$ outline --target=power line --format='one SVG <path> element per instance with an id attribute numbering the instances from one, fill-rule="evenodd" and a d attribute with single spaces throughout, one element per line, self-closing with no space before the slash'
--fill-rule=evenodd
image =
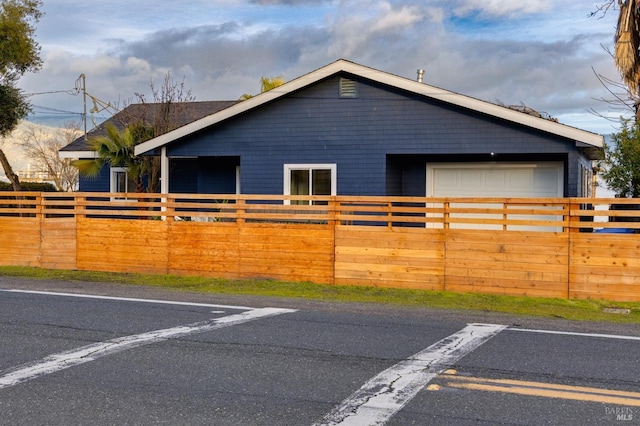
<path id="1" fill-rule="evenodd" d="M 26 93 L 25 96 L 28 97 L 39 95 L 65 93 L 74 96 L 76 96 L 81 92 L 76 88 L 73 89 L 67 90 L 48 91 L 44 92 L 40 92 Z"/>
<path id="2" fill-rule="evenodd" d="M 34 109 L 39 109 L 47 112 L 60 114 L 64 114 L 83 115 L 83 113 L 79 112 L 70 111 L 64 110 L 48 107 L 33 104 Z"/>
<path id="3" fill-rule="evenodd" d="M 26 98 L 38 95 L 54 94 L 58 94 L 62 93 L 74 96 L 81 94 L 83 95 L 84 112 L 77 112 L 64 110 L 32 104 L 33 108 L 40 111 L 33 111 L 32 114 L 37 116 L 38 112 L 59 115 L 78 115 L 84 123 L 85 136 L 86 134 L 86 121 L 89 116 L 87 113 L 87 97 L 93 105 L 89 112 L 92 122 L 95 128 L 97 124 L 96 118 L 101 116 L 94 115 L 106 111 L 112 115 L 120 111 L 118 108 L 113 106 L 110 102 L 103 101 L 87 92 L 85 82 L 85 75 L 81 74 L 75 82 L 73 89 L 48 91 L 28 93 L 25 94 Z"/>

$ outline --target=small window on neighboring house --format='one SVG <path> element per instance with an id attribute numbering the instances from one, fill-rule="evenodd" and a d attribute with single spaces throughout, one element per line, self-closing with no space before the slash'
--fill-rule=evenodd
<path id="1" fill-rule="evenodd" d="M 284 192 L 285 195 L 336 195 L 336 164 L 299 164 L 295 165 L 284 165 L 284 181 L 285 185 Z M 305 200 L 292 200 L 289 204 L 307 205 L 310 203 Z M 314 204 L 326 204 L 326 202 L 314 201 Z"/>
<path id="2" fill-rule="evenodd" d="M 128 192 L 128 175 L 126 169 L 120 168 L 111 168 L 111 185 L 110 192 L 124 193 Z"/>
<path id="3" fill-rule="evenodd" d="M 356 82 L 353 80 L 342 78 L 340 80 L 340 98 L 357 98 Z"/>
<path id="4" fill-rule="evenodd" d="M 115 193 L 127 193 L 135 189 L 135 183 L 129 178 L 126 168 L 115 167 L 110 169 L 110 192 Z M 124 199 L 126 198 L 117 197 L 116 199 Z"/>

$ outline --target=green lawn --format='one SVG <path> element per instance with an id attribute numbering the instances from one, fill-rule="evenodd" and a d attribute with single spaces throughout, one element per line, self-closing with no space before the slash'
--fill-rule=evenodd
<path id="1" fill-rule="evenodd" d="M 407 307 L 430 307 L 442 309 L 489 311 L 521 315 L 584 321 L 601 321 L 623 323 L 640 323 L 640 303 L 588 300 L 558 299 L 428 291 L 378 288 L 374 287 L 340 286 L 285 282 L 269 280 L 234 280 L 198 277 L 185 277 L 166 275 L 127 274 L 78 271 L 52 270 L 24 267 L 0 267 L 0 276 L 24 277 L 38 279 L 103 282 L 160 287 L 181 291 L 221 294 L 263 296 L 328 301 L 341 303 L 350 302 L 358 302 L 388 304 Z M 605 312 L 605 308 L 619 308 L 631 310 L 629 314 L 611 313 Z"/>

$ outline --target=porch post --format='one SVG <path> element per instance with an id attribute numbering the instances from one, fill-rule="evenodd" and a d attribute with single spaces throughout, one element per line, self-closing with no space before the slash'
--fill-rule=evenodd
<path id="1" fill-rule="evenodd" d="M 169 193 L 169 159 L 166 154 L 166 146 L 161 147 L 161 193 L 165 194 Z"/>
<path id="2" fill-rule="evenodd" d="M 161 194 L 169 194 L 169 160 L 166 154 L 166 146 L 161 147 L 161 158 L 160 189 Z M 161 201 L 162 204 L 161 211 L 166 213 L 167 209 L 166 205 L 167 198 L 162 198 Z M 163 215 L 162 219 L 166 221 L 167 217 Z M 174 220 L 174 217 L 171 219 Z"/>

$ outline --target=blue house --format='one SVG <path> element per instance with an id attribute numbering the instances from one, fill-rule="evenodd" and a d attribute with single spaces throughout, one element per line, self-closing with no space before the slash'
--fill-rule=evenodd
<path id="1" fill-rule="evenodd" d="M 592 196 L 592 161 L 602 157 L 604 140 L 602 136 L 519 111 L 452 92 L 344 60 L 340 60 L 245 101 L 217 105 L 211 113 L 137 146 L 135 155 L 156 155 L 162 157 L 162 193 L 337 195 L 539 197 Z M 113 171 L 94 181 L 80 179 L 80 191 L 113 191 Z M 60 154 L 78 158 L 91 157 L 91 153 L 69 145 Z"/>

